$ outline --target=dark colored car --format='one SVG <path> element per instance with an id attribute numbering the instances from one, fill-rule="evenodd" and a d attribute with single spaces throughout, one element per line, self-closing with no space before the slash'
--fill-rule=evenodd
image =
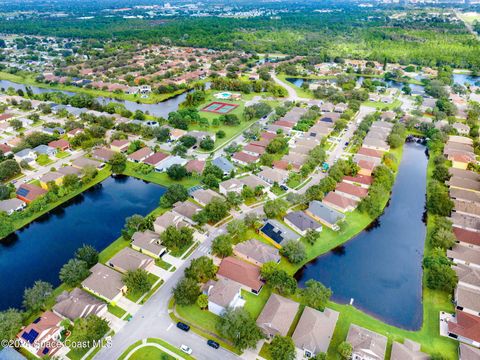
<path id="1" fill-rule="evenodd" d="M 190 330 L 190 326 L 182 322 L 178 322 L 177 325 L 178 328 L 184 331 L 188 332 Z"/>
<path id="2" fill-rule="evenodd" d="M 288 187 L 285 185 L 281 185 L 280 188 L 285 191 L 288 191 Z"/>
<path id="3" fill-rule="evenodd" d="M 212 340 L 208 340 L 207 343 L 209 346 L 215 349 L 218 349 L 220 347 L 219 343 L 216 342 Z"/>

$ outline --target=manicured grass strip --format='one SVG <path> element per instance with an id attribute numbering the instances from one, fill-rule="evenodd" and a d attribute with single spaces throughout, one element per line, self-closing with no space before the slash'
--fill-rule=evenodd
<path id="1" fill-rule="evenodd" d="M 129 360 L 154 360 L 152 359 L 159 360 L 173 360 L 177 359 L 175 358 L 163 351 L 155 347 L 151 346 L 147 346 L 141 348 L 136 351 L 130 356 Z"/>
<path id="2" fill-rule="evenodd" d="M 199 246 L 199 242 L 196 242 L 188 251 L 187 253 L 183 255 L 181 259 L 184 260 L 188 258 L 198 247 Z"/>
<path id="3" fill-rule="evenodd" d="M 161 258 L 159 258 L 155 260 L 155 264 L 159 267 L 165 270 L 169 271 L 172 266 L 172 265 Z"/>
<path id="4" fill-rule="evenodd" d="M 161 280 L 151 289 L 150 290 L 146 295 L 140 302 L 140 304 L 144 304 L 159 288 L 163 285 L 164 281 L 162 280 Z"/>
<path id="5" fill-rule="evenodd" d="M 148 174 L 143 174 L 135 171 L 135 164 L 127 161 L 127 166 L 123 174 L 137 178 L 160 185 L 167 187 L 174 184 L 180 184 L 188 188 L 195 186 L 200 184 L 200 179 L 192 176 L 185 178 L 180 181 L 175 181 L 169 178 L 166 172 L 161 173 L 154 171 Z"/>
<path id="6" fill-rule="evenodd" d="M 195 358 L 187 354 L 186 354 L 179 349 L 164 341 L 160 339 L 152 338 L 148 338 L 146 343 L 155 343 L 159 344 L 164 347 L 187 360 L 195 360 Z"/>
<path id="7" fill-rule="evenodd" d="M 109 304 L 108 305 L 108 312 L 109 312 L 117 317 L 121 319 L 126 313 L 126 311 L 120 307 Z"/>
<path id="8" fill-rule="evenodd" d="M 124 352 L 118 359 L 119 360 L 124 360 L 129 353 L 135 348 L 141 345 L 142 343 L 142 341 L 140 340 L 136 342 L 128 347 Z"/>

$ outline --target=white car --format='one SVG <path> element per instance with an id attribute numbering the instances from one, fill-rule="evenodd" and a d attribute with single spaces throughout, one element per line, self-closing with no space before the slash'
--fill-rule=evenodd
<path id="1" fill-rule="evenodd" d="M 180 349 L 185 353 L 189 355 L 191 355 L 193 351 L 192 350 L 191 348 L 186 345 L 181 345 Z"/>

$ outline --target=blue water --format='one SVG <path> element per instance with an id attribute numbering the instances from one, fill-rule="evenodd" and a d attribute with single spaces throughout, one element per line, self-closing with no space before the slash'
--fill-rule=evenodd
<path id="1" fill-rule="evenodd" d="M 342 303 L 349 303 L 352 298 L 356 307 L 392 325 L 411 330 L 418 330 L 421 326 L 423 314 L 422 301 L 422 270 L 421 266 L 426 228 L 423 221 L 426 186 L 426 175 L 427 159 L 424 146 L 414 143 L 407 143 L 404 148 L 403 158 L 389 204 L 385 211 L 372 226 L 345 244 L 308 264 L 295 275 L 302 287 L 308 279 L 314 278 L 333 290 L 333 300 Z"/>
<path id="2" fill-rule="evenodd" d="M 480 82 L 480 77 L 478 76 L 474 76 L 466 74 L 453 74 L 453 79 L 454 83 L 457 83 L 461 85 L 464 85 L 468 83 L 470 85 L 475 85 Z"/>
<path id="3" fill-rule="evenodd" d="M 13 235 L 0 242 L 0 301 L 0 311 L 9 307 L 20 307 L 24 289 L 30 286 L 37 280 L 45 280 L 57 287 L 60 282 L 58 275 L 60 269 L 74 254 L 75 250 L 85 244 L 90 244 L 100 251 L 107 247 L 110 243 L 119 237 L 126 218 L 134 214 L 146 215 L 158 206 L 159 200 L 165 191 L 163 187 L 134 178 L 126 177 L 115 178 L 111 177 L 40 218 L 26 227 L 18 231 Z"/>

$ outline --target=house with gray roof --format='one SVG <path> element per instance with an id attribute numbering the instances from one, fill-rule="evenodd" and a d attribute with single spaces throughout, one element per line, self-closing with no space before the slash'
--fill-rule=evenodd
<path id="1" fill-rule="evenodd" d="M 408 339 L 405 339 L 403 344 L 398 342 L 394 341 L 392 345 L 392 351 L 390 360 L 426 360 L 430 359 L 430 355 L 421 352 L 421 345 L 418 343 Z"/>
<path id="2" fill-rule="evenodd" d="M 166 247 L 162 245 L 159 234 L 150 230 L 147 230 L 143 232 L 135 232 L 132 237 L 131 247 L 135 250 L 150 256 L 154 258 L 160 258 L 166 251 Z"/>
<path id="3" fill-rule="evenodd" d="M 57 149 L 54 148 L 47 145 L 40 145 L 36 147 L 32 150 L 35 152 L 39 155 L 55 156 L 57 152 Z"/>
<path id="4" fill-rule="evenodd" d="M 462 285 L 458 285 L 455 290 L 454 294 L 454 298 L 455 304 L 457 309 L 474 315 L 476 316 L 480 316 L 480 290 L 467 287 Z"/>
<path id="5" fill-rule="evenodd" d="M 385 359 L 387 344 L 388 340 L 387 337 L 354 324 L 351 324 L 349 330 L 346 341 L 351 344 L 353 349 L 352 354 L 352 359 L 363 360 L 381 360 Z"/>
<path id="6" fill-rule="evenodd" d="M 305 357 L 310 358 L 319 353 L 325 352 L 326 353 L 330 344 L 336 325 L 340 313 L 326 307 L 323 312 L 306 306 L 303 312 L 292 336 L 295 346 L 302 351 Z"/>
<path id="7" fill-rule="evenodd" d="M 15 153 L 14 157 L 18 162 L 25 161 L 29 163 L 34 161 L 37 157 L 37 155 L 35 151 L 29 148 L 27 148 Z"/>
<path id="8" fill-rule="evenodd" d="M 221 316 L 228 308 L 233 309 L 243 307 L 246 301 L 241 296 L 241 285 L 234 281 L 225 278 L 221 278 L 217 281 L 210 280 L 203 286 L 203 293 L 208 295 L 208 310 L 216 315 Z"/>
<path id="9" fill-rule="evenodd" d="M 288 240 L 292 240 L 296 241 L 300 239 L 300 235 L 278 221 L 273 219 L 268 219 L 264 224 L 259 231 L 260 235 L 269 241 L 275 246 L 279 248 Z"/>
<path id="10" fill-rule="evenodd" d="M 302 211 L 294 211 L 296 212 L 291 212 L 287 214 L 284 218 L 285 223 L 302 235 L 306 234 L 308 230 L 313 230 L 318 232 L 322 232 L 322 226 L 317 222 L 307 215 Z"/>
<path id="11" fill-rule="evenodd" d="M 108 259 L 107 265 L 123 273 L 140 269 L 147 271 L 151 271 L 155 265 L 155 261 L 151 257 L 127 247 L 123 249 L 115 255 L 109 260 Z"/>
<path id="12" fill-rule="evenodd" d="M 288 171 L 287 171 L 280 169 L 274 169 L 267 167 L 265 167 L 262 171 L 257 174 L 259 178 L 263 179 L 265 181 L 270 184 L 275 184 L 273 183 L 281 184 L 285 183 L 287 181 L 288 177 Z"/>
<path id="13" fill-rule="evenodd" d="M 458 279 L 458 286 L 463 286 L 472 289 L 480 291 L 480 270 L 472 268 L 465 265 L 459 264 L 451 267 L 456 272 Z"/>
<path id="14" fill-rule="evenodd" d="M 196 224 L 195 220 L 193 219 L 194 215 L 198 213 L 202 208 L 199 206 L 190 201 L 186 201 L 182 202 L 178 202 L 173 205 L 172 213 L 173 212 L 182 216 L 186 222 L 193 224 Z"/>
<path id="15" fill-rule="evenodd" d="M 14 199 L 9 199 L 0 201 L 0 212 L 4 212 L 8 214 L 6 215 L 10 215 L 12 214 L 16 211 L 20 211 L 24 209 L 26 207 L 26 203 L 23 201 L 17 198 L 12 198 Z"/>
<path id="16" fill-rule="evenodd" d="M 232 179 L 226 180 L 220 183 L 219 186 L 219 192 L 222 194 L 226 196 L 228 192 L 233 192 L 239 194 L 240 194 L 243 188 L 244 184 L 241 180 L 242 179 L 233 178 Z"/>
<path id="17" fill-rule="evenodd" d="M 167 171 L 170 167 L 174 165 L 178 165 L 183 166 L 187 164 L 188 160 L 185 159 L 179 156 L 172 156 L 172 155 L 167 157 L 160 162 L 155 166 L 155 171 L 158 172 L 162 172 Z"/>
<path id="18" fill-rule="evenodd" d="M 272 293 L 256 321 L 257 325 L 268 339 L 272 339 L 275 335 L 286 336 L 297 313 L 299 308 L 299 303 L 276 294 Z"/>
<path id="19" fill-rule="evenodd" d="M 71 292 L 65 291 L 60 294 L 56 299 L 56 303 L 52 310 L 54 313 L 64 318 L 69 318 L 72 322 L 78 318 L 84 318 L 90 315 L 103 316 L 107 311 L 107 304 L 104 302 L 86 292 L 78 288 L 74 288 Z"/>
<path id="20" fill-rule="evenodd" d="M 90 269 L 91 275 L 82 282 L 82 287 L 97 296 L 111 303 L 115 303 L 128 291 L 122 280 L 122 274 L 102 264 L 98 263 Z"/>
<path id="21" fill-rule="evenodd" d="M 179 229 L 189 224 L 184 220 L 183 216 L 172 211 L 168 211 L 156 218 L 154 222 L 154 230 L 157 234 L 161 234 L 164 231 L 170 226 L 174 226 Z"/>
<path id="22" fill-rule="evenodd" d="M 190 194 L 193 199 L 203 206 L 205 206 L 212 201 L 212 199 L 216 197 L 220 198 L 224 198 L 216 192 L 210 189 L 199 189 L 194 191 Z"/>
<path id="23" fill-rule="evenodd" d="M 463 343 L 460 343 L 459 348 L 459 360 L 476 360 L 480 359 L 480 349 L 476 348 L 473 347 Z"/>
<path id="24" fill-rule="evenodd" d="M 234 253 L 236 256 L 254 264 L 260 267 L 264 264 L 268 262 L 273 262 L 277 263 L 282 259 L 277 248 L 268 245 L 256 239 L 251 239 L 240 243 L 236 245 L 234 249 Z"/>
<path id="25" fill-rule="evenodd" d="M 98 169 L 104 168 L 104 164 L 98 161 L 83 157 L 80 157 L 72 161 L 72 166 L 80 169 L 84 169 L 88 167 L 92 167 Z"/>
<path id="26" fill-rule="evenodd" d="M 212 165 L 216 166 L 222 170 L 224 174 L 224 176 L 228 176 L 234 169 L 234 165 L 227 159 L 224 157 L 217 157 L 212 161 Z"/>
<path id="27" fill-rule="evenodd" d="M 451 249 L 447 249 L 447 257 L 451 260 L 456 264 L 466 265 L 473 268 L 477 270 L 480 269 L 480 250 L 476 248 L 471 248 L 471 247 L 459 244 L 455 244 Z"/>
<path id="28" fill-rule="evenodd" d="M 315 220 L 328 227 L 334 230 L 338 230 L 339 228 L 338 223 L 345 219 L 345 215 L 338 211 L 319 201 L 315 200 L 310 203 L 308 209 L 304 212 Z"/>

